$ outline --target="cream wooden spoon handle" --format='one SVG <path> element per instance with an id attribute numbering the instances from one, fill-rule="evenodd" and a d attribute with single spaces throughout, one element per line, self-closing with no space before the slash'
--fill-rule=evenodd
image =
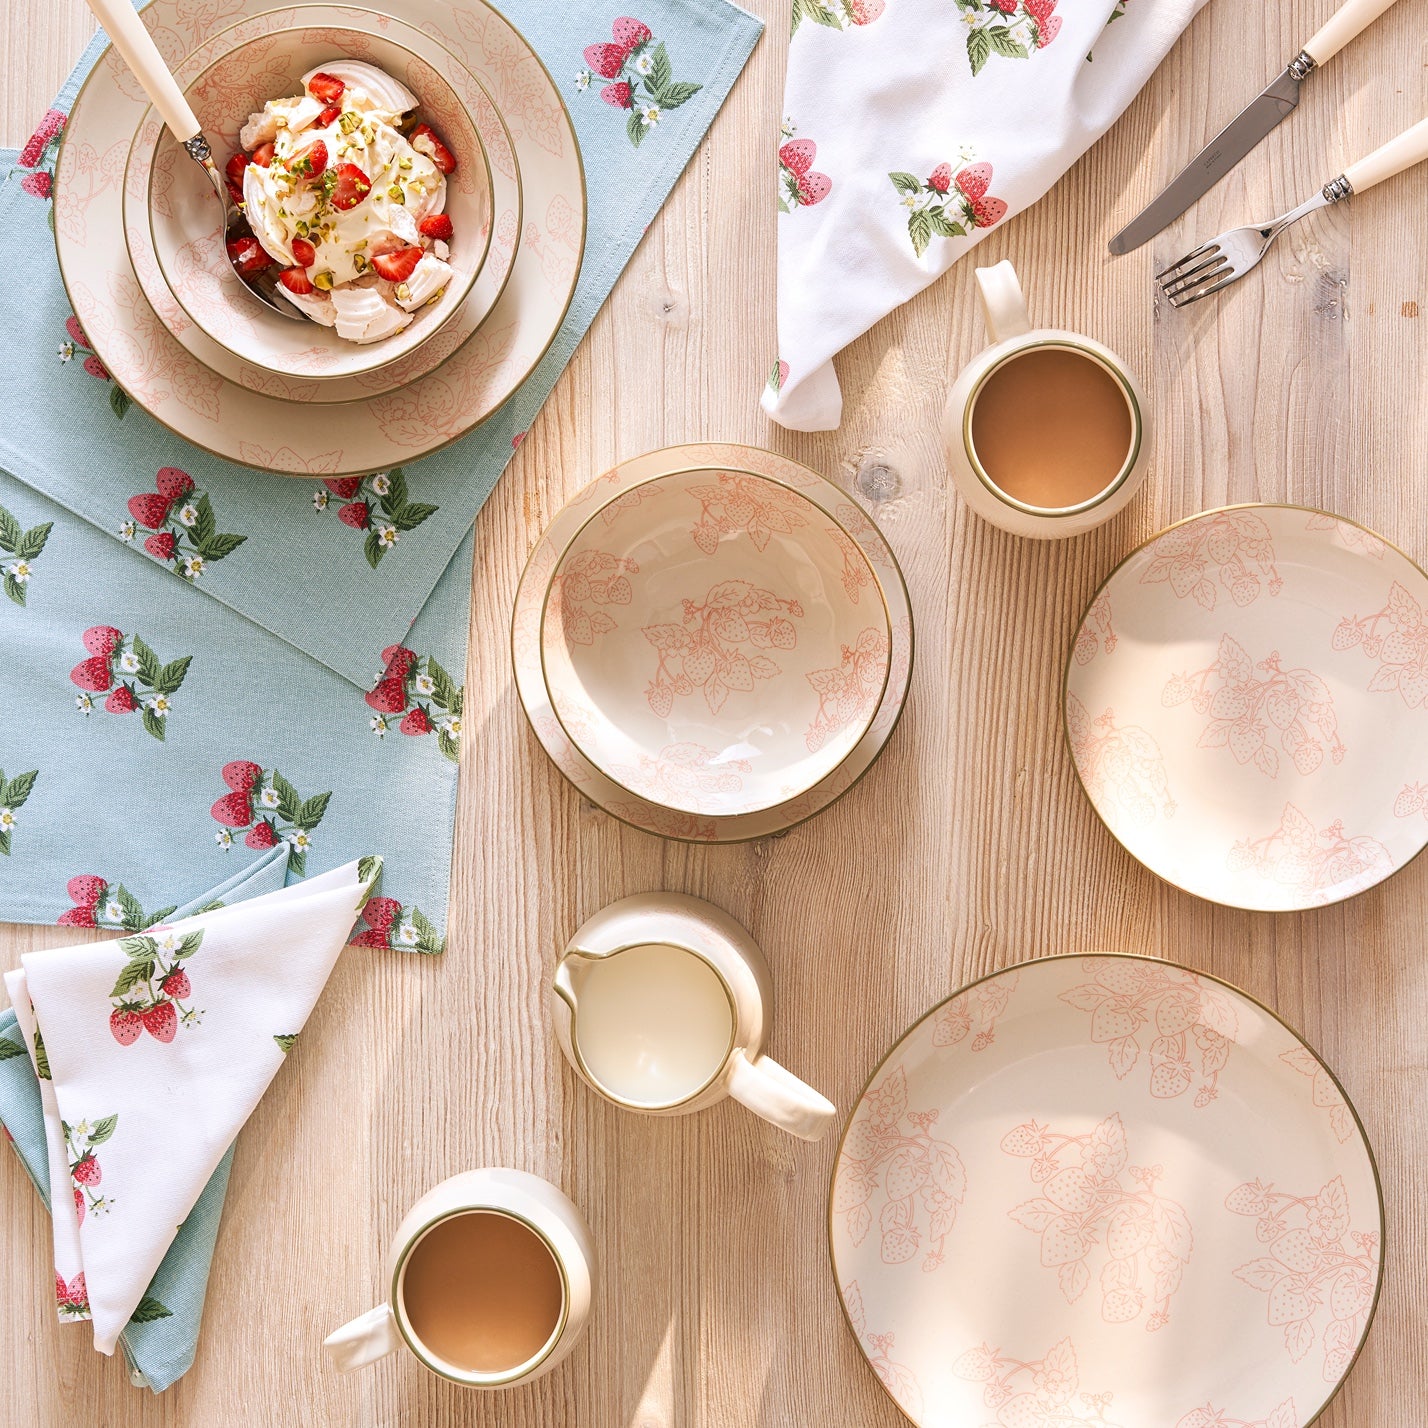
<path id="1" fill-rule="evenodd" d="M 128 0 L 87 0 L 89 7 L 119 53 L 131 70 L 169 128 L 180 142 L 186 142 L 201 133 L 200 125 L 152 38 Z"/>

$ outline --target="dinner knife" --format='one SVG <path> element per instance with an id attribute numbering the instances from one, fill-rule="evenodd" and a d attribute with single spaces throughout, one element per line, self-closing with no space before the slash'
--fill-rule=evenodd
<path id="1" fill-rule="evenodd" d="M 1139 214 L 1108 242 L 1113 255 L 1129 253 L 1158 233 L 1229 172 L 1298 105 L 1300 86 L 1306 77 L 1329 60 L 1391 6 L 1395 0 L 1346 0 L 1278 77 L 1203 148 L 1179 175 Z"/>

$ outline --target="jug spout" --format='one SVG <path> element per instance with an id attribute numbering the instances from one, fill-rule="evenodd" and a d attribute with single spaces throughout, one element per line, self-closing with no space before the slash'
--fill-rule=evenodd
<path id="1" fill-rule="evenodd" d="M 345 1373 L 364 1367 L 393 1352 L 402 1342 L 394 1315 L 389 1305 L 383 1303 L 346 1324 L 328 1336 L 324 1343 L 324 1348 L 338 1370 Z"/>
<path id="2" fill-rule="evenodd" d="M 568 1007 L 572 1015 L 576 1012 L 581 991 L 588 976 L 601 959 L 599 955 L 572 948 L 566 952 L 558 964 L 552 979 L 552 990 Z"/>

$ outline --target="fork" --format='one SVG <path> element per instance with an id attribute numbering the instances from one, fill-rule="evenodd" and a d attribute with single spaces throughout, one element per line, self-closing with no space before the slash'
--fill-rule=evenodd
<path id="1" fill-rule="evenodd" d="M 1233 228 L 1197 248 L 1157 275 L 1156 280 L 1171 305 L 1178 308 L 1218 292 L 1256 267 L 1280 233 L 1312 212 L 1339 202 L 1428 159 L 1428 119 L 1424 119 L 1347 168 L 1311 198 L 1267 224 Z"/>

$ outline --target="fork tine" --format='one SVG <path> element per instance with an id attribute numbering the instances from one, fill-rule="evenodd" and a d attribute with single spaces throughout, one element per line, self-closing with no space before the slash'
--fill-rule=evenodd
<path id="1" fill-rule="evenodd" d="M 1218 240 L 1211 240 L 1185 255 L 1161 272 L 1156 275 L 1156 281 L 1161 281 L 1176 275 L 1189 264 L 1201 258 L 1210 256 L 1212 252 L 1218 250 Z"/>
<path id="2" fill-rule="evenodd" d="M 1218 281 L 1209 286 L 1201 288 L 1190 295 L 1170 299 L 1172 306 L 1180 307 L 1214 294 L 1243 276 L 1243 272 L 1231 269 L 1227 274 Z"/>
<path id="3" fill-rule="evenodd" d="M 1217 255 L 1175 280 L 1160 284 L 1165 296 L 1172 298 L 1179 294 L 1214 280 L 1231 270 L 1231 266 L 1222 255 Z"/>

